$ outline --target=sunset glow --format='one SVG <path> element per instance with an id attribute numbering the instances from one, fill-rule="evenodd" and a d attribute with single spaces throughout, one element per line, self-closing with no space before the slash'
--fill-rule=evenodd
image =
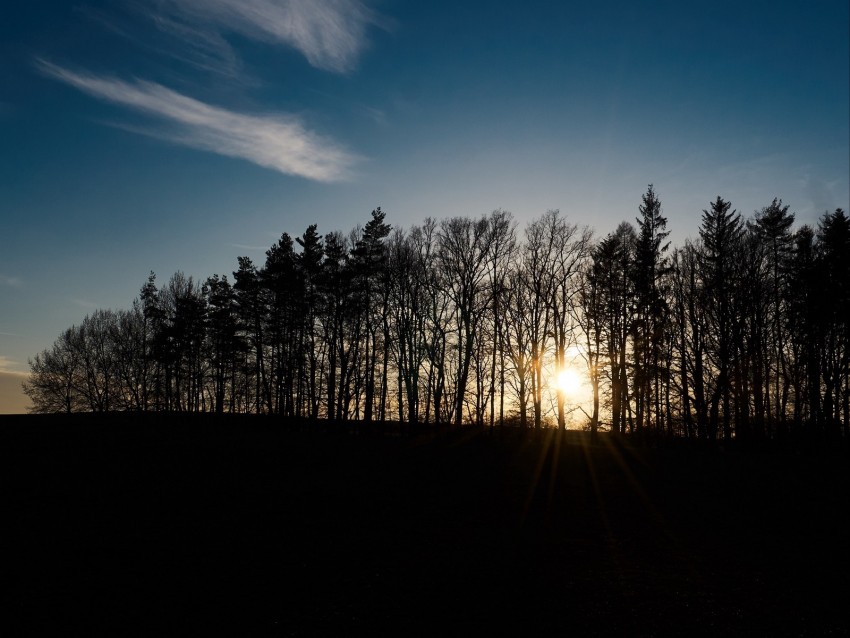
<path id="1" fill-rule="evenodd" d="M 139 410 L 167 380 L 195 397 L 180 397 L 180 408 L 303 412 L 362 418 L 376 410 L 400 419 L 490 420 L 535 402 L 536 420 L 581 423 L 594 404 L 604 422 L 613 406 L 644 400 L 657 391 L 643 370 L 662 355 L 654 336 L 669 319 L 712 322 L 713 310 L 658 317 L 649 341 L 629 327 L 662 291 L 664 313 L 673 300 L 673 282 L 706 281 L 707 272 L 685 278 L 684 247 L 712 230 L 701 226 L 702 213 L 716 204 L 749 230 L 771 202 L 787 233 L 820 228 L 824 213 L 850 209 L 848 7 L 846 2 L 710 3 L 528 3 L 380 2 L 376 0 L 162 0 L 158 2 L 13 3 L 4 17 L 3 94 L 0 103 L 4 239 L 0 272 L 0 389 L 0 413 L 68 408 L 49 399 L 62 396 L 85 410 L 117 409 L 117 398 Z M 112 339 L 123 354 L 139 330 L 152 341 L 136 347 L 133 365 L 112 355 L 92 359 L 74 350 L 71 362 L 121 362 L 123 371 L 103 370 L 103 379 L 129 387 L 92 389 L 93 370 L 80 371 L 74 393 L 44 392 L 45 404 L 31 404 L 21 389 L 38 354 L 47 380 L 66 359 L 52 356 L 54 341 L 73 326 Z M 256 305 L 237 298 L 255 290 L 265 317 L 239 317 L 215 334 L 152 336 L 147 318 L 131 311 L 148 282 L 147 300 L 163 309 L 201 308 L 188 326 L 213 326 L 207 315 L 246 312 Z M 783 354 L 795 352 L 774 314 L 787 304 L 773 297 L 766 311 L 775 357 L 761 367 L 794 375 Z M 186 370 L 172 370 L 178 354 L 155 364 L 163 379 L 150 380 L 151 352 L 165 352 L 158 340 L 186 345 Z M 616 403 L 610 396 L 614 353 L 648 386 L 636 389 L 628 379 Z M 790 377 L 771 384 L 770 406 L 800 405 L 792 389 L 810 387 Z M 725 341 L 711 361 L 729 376 L 734 357 Z M 379 235 L 363 236 L 375 210 L 385 214 Z M 711 390 L 721 371 L 706 367 L 707 385 L 680 384 Z M 732 309 L 718 333 L 737 334 Z M 674 262 L 684 267 L 669 281 L 656 281 Z M 302 241 L 309 226 L 313 244 L 305 262 Z M 707 33 L 723 35 L 712 47 L 699 46 Z M 596 260 L 593 295 L 583 293 Z M 67 338 L 65 355 L 87 341 Z M 708 258 L 695 254 L 691 264 L 704 270 Z M 296 305 L 272 311 L 272 299 Z M 693 360 L 677 354 L 663 365 Z M 797 239 L 784 238 L 783 256 Z M 162 326 L 184 325 L 172 316 Z M 690 396 L 686 405 L 709 404 Z"/>
<path id="2" fill-rule="evenodd" d="M 568 397 L 574 398 L 578 395 L 584 380 L 574 368 L 565 368 L 558 373 L 555 378 L 555 384 L 558 391 Z"/>

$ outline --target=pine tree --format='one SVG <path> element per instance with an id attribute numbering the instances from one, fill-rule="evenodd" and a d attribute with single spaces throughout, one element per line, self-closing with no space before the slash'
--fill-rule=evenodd
<path id="1" fill-rule="evenodd" d="M 665 240 L 670 233 L 666 229 L 667 219 L 662 216 L 661 202 L 650 183 L 639 208 L 638 227 L 633 274 L 636 298 L 636 316 L 633 326 L 635 416 L 639 431 L 650 426 L 654 417 L 655 428 L 660 432 L 663 428 L 663 413 L 661 407 L 661 365 L 665 322 L 668 310 L 664 287 L 664 279 L 670 272 L 669 260 L 664 256 L 670 245 Z"/>
<path id="2" fill-rule="evenodd" d="M 719 429 L 719 416 L 721 404 L 723 409 L 722 431 L 725 440 L 730 440 L 732 435 L 731 393 L 734 353 L 733 340 L 733 301 L 732 296 L 737 288 L 736 277 L 737 257 L 741 249 L 740 243 L 744 233 L 743 221 L 737 211 L 731 209 L 731 204 L 718 196 L 708 210 L 703 210 L 701 226 L 699 232 L 703 243 L 700 258 L 701 279 L 703 287 L 702 310 L 708 317 L 710 329 L 705 333 L 711 341 L 710 355 L 718 372 L 709 397 L 710 408 L 708 428 L 710 438 L 714 439 Z"/>

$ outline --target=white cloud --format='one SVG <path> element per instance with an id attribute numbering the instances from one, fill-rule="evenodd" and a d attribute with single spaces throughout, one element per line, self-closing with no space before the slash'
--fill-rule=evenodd
<path id="1" fill-rule="evenodd" d="M 160 0 L 160 16 L 157 23 L 160 28 L 179 36 L 181 31 L 188 29 L 197 35 L 202 27 L 207 30 L 207 35 L 198 40 L 202 48 L 209 50 L 211 46 L 222 50 L 224 58 L 231 54 L 228 45 L 215 35 L 223 31 L 231 31 L 252 39 L 291 46 L 301 52 L 313 67 L 341 73 L 353 69 L 360 54 L 366 45 L 366 30 L 370 25 L 387 26 L 386 20 L 357 0 Z"/>
<path id="2" fill-rule="evenodd" d="M 246 72 L 238 55 L 222 35 L 207 25 L 194 26 L 156 9 L 151 0 L 124 0 L 123 3 L 111 3 L 102 9 L 84 5 L 78 8 L 79 12 L 88 18 L 91 22 L 156 54 L 167 56 L 181 63 L 188 64 L 205 71 L 225 76 L 229 85 L 254 85 L 258 82 Z M 156 29 L 173 37 L 173 41 L 162 38 L 160 33 L 152 38 L 148 22 L 152 22 Z M 120 11 L 122 5 L 127 11 Z"/>
<path id="3" fill-rule="evenodd" d="M 0 285 L 18 288 L 22 286 L 22 280 L 19 278 L 5 275 L 0 272 Z"/>
<path id="4" fill-rule="evenodd" d="M 131 83 L 110 77 L 72 71 L 39 59 L 36 65 L 46 74 L 100 99 L 116 103 L 161 119 L 170 125 L 167 129 L 145 131 L 150 134 L 172 142 L 226 156 L 240 158 L 283 173 L 321 181 L 336 181 L 348 177 L 350 168 L 357 158 L 335 142 L 307 130 L 296 117 L 288 114 L 258 115 L 243 114 L 207 104 L 152 82 L 137 80 Z"/>

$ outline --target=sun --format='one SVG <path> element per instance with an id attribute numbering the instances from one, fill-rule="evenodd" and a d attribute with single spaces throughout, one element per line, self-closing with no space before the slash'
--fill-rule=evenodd
<path id="1" fill-rule="evenodd" d="M 565 395 L 574 395 L 580 390 L 582 383 L 580 375 L 574 370 L 570 368 L 564 368 L 556 375 L 555 384 L 559 392 Z"/>

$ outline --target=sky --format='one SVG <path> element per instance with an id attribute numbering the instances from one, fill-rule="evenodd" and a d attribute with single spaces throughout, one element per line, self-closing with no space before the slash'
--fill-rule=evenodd
<path id="1" fill-rule="evenodd" d="M 162 283 L 178 270 L 199 279 L 235 271 L 239 254 L 263 264 L 265 250 L 285 232 L 298 236 L 313 222 L 323 234 L 364 224 L 379 205 L 392 225 L 406 228 L 430 217 L 479 216 L 498 208 L 510 210 L 521 225 L 553 208 L 604 236 L 624 220 L 633 221 L 647 184 L 655 184 L 675 245 L 697 235 L 701 213 L 719 194 L 747 217 L 779 196 L 799 222 L 814 225 L 825 210 L 850 209 L 850 10 L 846 0 L 599 2 L 347 0 L 34 0 L 5 7 L 0 25 L 0 377 L 18 382 L 30 358 L 96 308 L 128 308 L 152 269 Z M 20 410 L 6 391 L 0 393 L 0 413 Z"/>

